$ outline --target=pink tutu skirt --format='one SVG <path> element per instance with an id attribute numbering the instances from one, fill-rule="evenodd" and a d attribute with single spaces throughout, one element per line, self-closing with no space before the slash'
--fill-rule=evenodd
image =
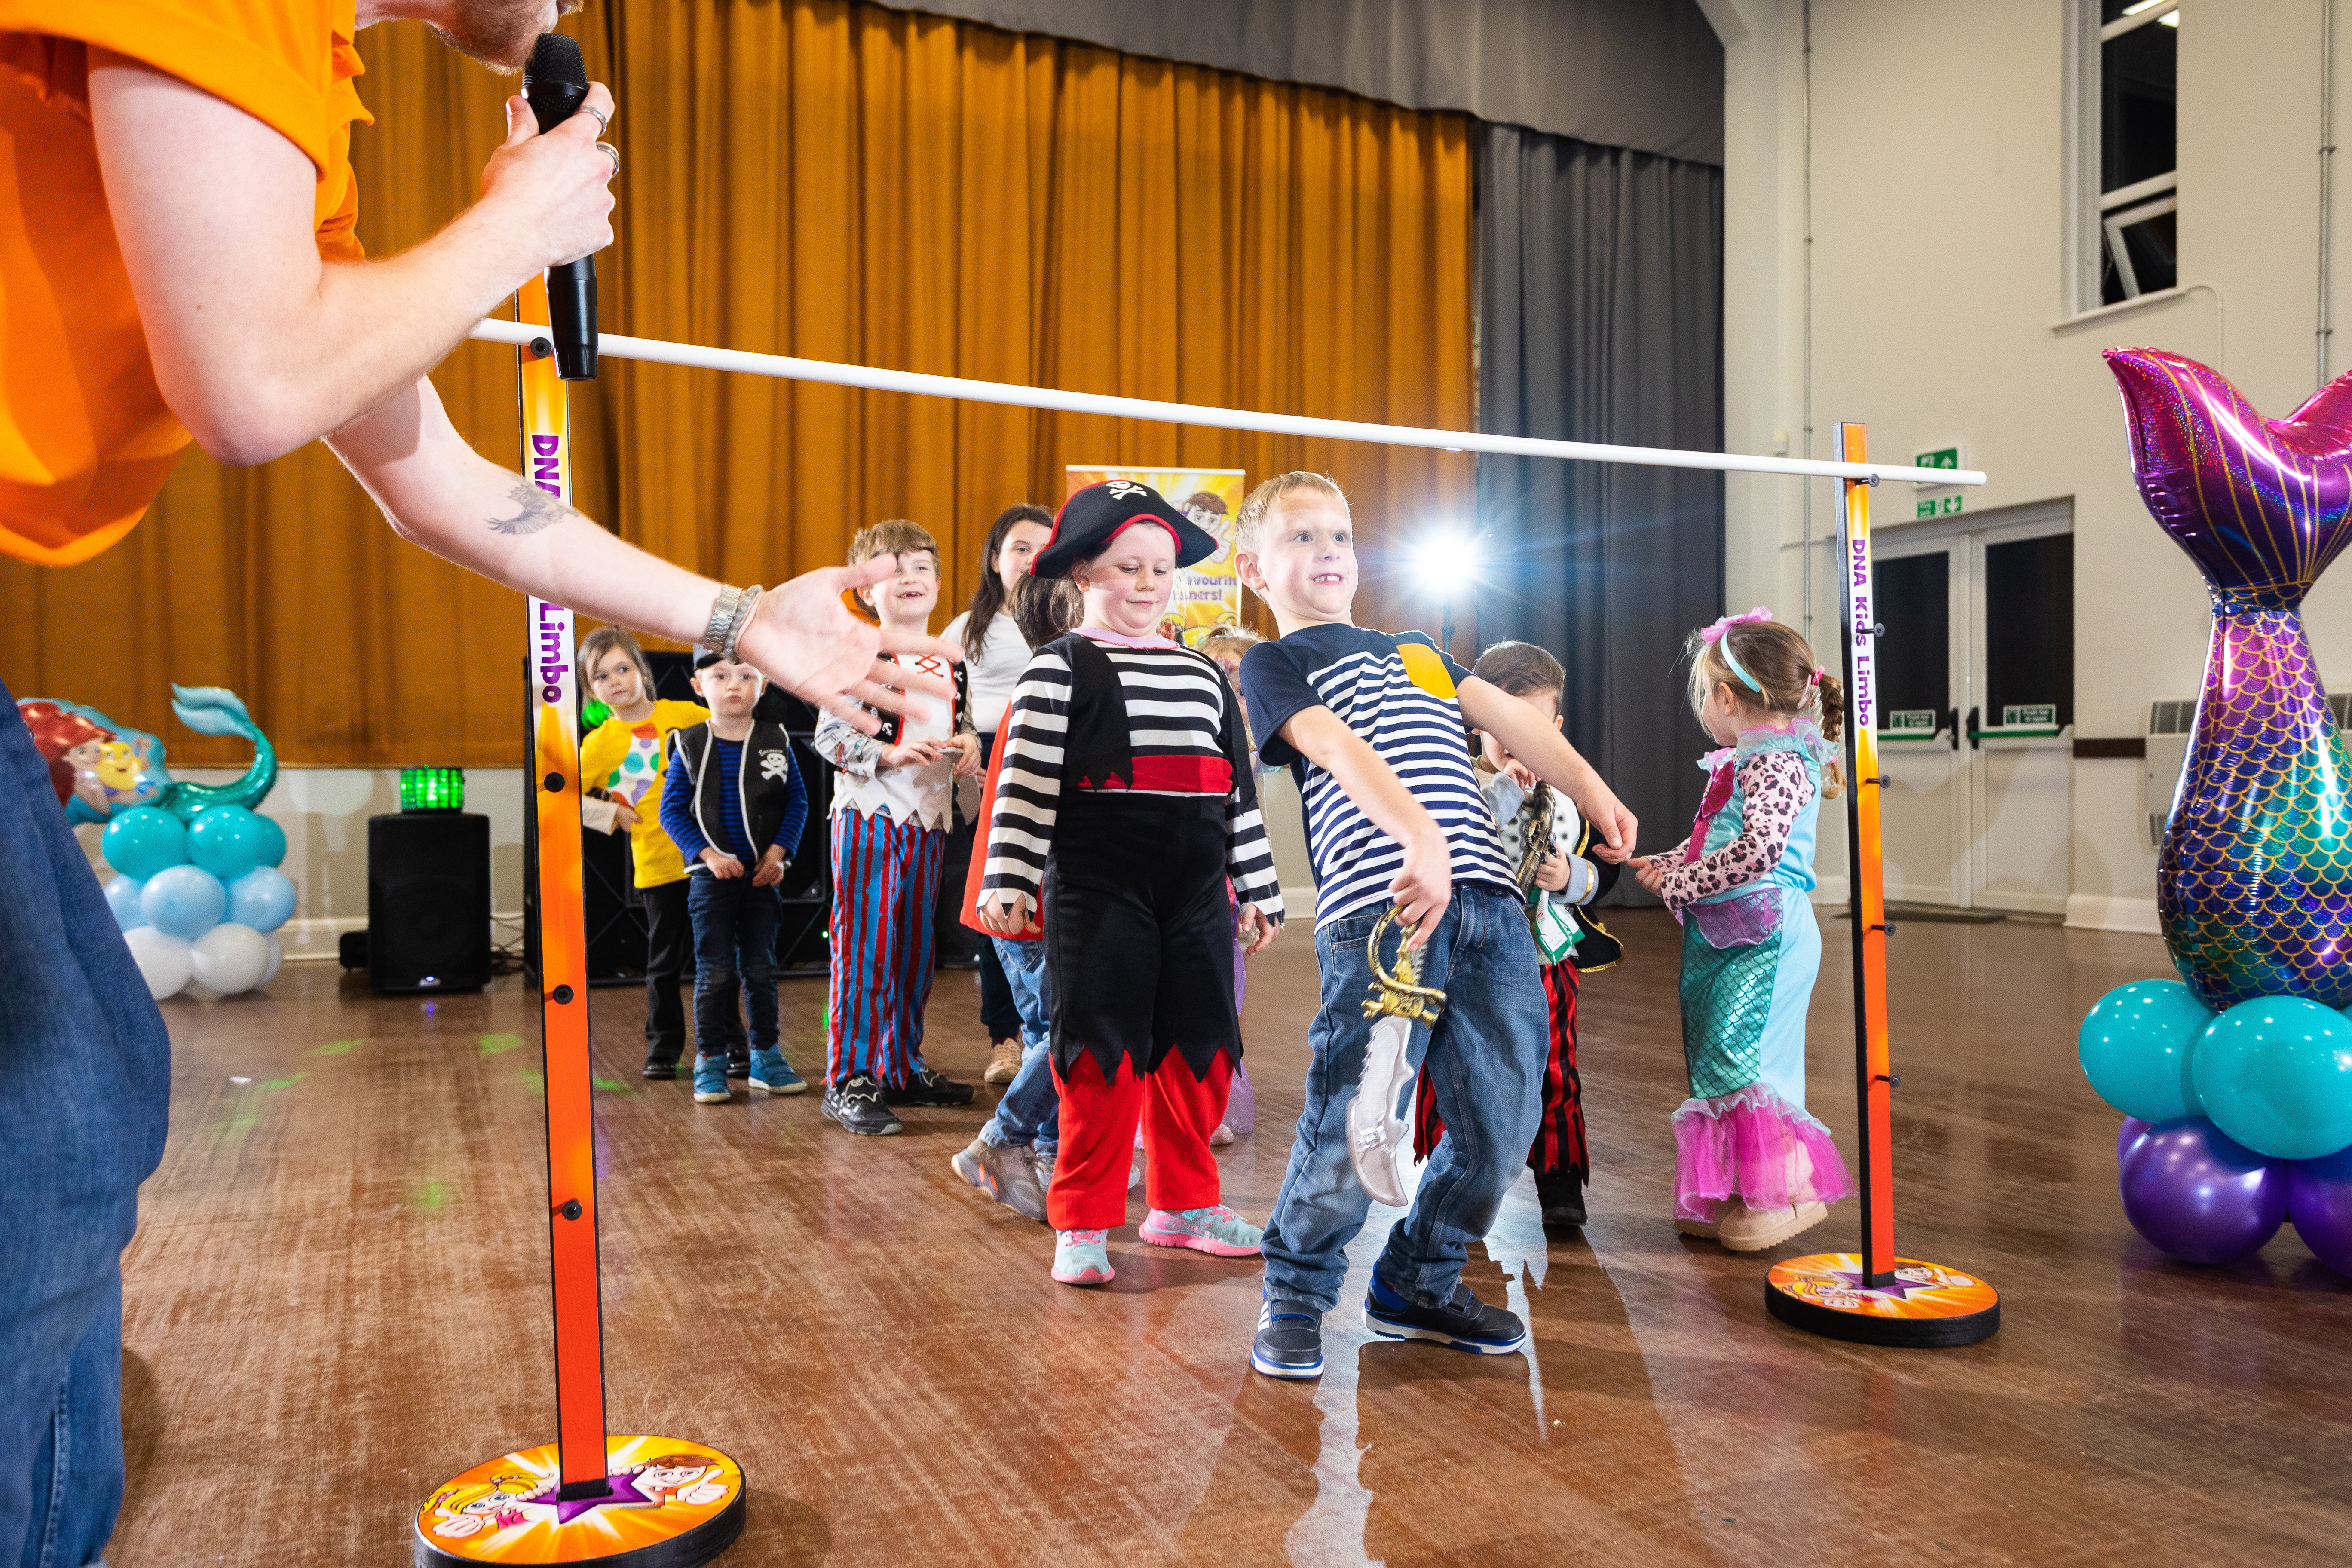
<path id="1" fill-rule="evenodd" d="M 1677 1144 L 1675 1192 L 1675 1217 L 1711 1224 L 1717 1222 L 1726 1202 L 1736 1196 L 1755 1211 L 1782 1209 L 1808 1202 L 1833 1203 L 1853 1193 L 1851 1179 L 1826 1126 L 1758 1081 L 1725 1096 L 1687 1100 L 1671 1117 Z"/>

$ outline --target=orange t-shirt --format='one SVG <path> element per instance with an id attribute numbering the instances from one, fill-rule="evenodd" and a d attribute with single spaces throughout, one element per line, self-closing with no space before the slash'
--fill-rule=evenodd
<path id="1" fill-rule="evenodd" d="M 349 159 L 351 123 L 370 121 L 352 82 L 363 69 L 353 45 L 356 0 L 0 0 L 0 551 L 42 564 L 72 564 L 100 553 L 132 528 L 163 485 L 190 437 L 158 389 L 100 179 L 88 96 L 88 47 L 106 47 L 173 75 L 255 116 L 300 147 L 317 169 L 314 222 L 320 253 L 330 259 L 359 259 L 356 187 Z"/>

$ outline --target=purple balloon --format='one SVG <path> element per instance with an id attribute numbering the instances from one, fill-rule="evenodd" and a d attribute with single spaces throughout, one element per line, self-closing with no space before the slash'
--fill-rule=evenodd
<path id="1" fill-rule="evenodd" d="M 2116 1154 L 2119 1164 L 2142 1138 L 2154 1127 L 2155 1123 L 2135 1117 L 2126 1116 L 2118 1131 Z"/>
<path id="2" fill-rule="evenodd" d="M 2352 1147 L 2321 1158 L 2286 1163 L 2287 1204 L 2296 1233 L 2319 1259 L 2338 1273 L 2352 1278 Z"/>
<path id="3" fill-rule="evenodd" d="M 2220 1265 L 2260 1249 L 2278 1230 L 2287 1208 L 2286 1162 L 2273 1162 L 2232 1142 L 2203 1117 L 2190 1117 L 2159 1123 L 2123 1157 L 2119 1183 L 2126 1215 L 2139 1234 L 2165 1254 L 2189 1262 Z"/>

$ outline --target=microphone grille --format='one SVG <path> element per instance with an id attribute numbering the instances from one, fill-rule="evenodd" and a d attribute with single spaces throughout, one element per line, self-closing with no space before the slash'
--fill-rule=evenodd
<path id="1" fill-rule="evenodd" d="M 581 47 L 574 38 L 552 31 L 541 34 L 522 73 L 525 97 L 531 97 L 534 85 L 542 83 L 553 87 L 570 87 L 584 92 L 588 80 Z"/>

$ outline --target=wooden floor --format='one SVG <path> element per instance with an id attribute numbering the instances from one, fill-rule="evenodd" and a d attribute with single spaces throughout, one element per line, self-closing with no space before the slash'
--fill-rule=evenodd
<path id="1" fill-rule="evenodd" d="M 1654 913 L 1621 915 L 1630 961 L 1586 983 L 1583 1065 L 1597 1168 L 1588 1231 L 1547 1243 L 1524 1179 L 1466 1278 L 1531 1322 L 1526 1355 L 1488 1359 L 1367 1340 L 1355 1310 L 1379 1228 L 1360 1240 L 1321 1384 L 1273 1383 L 1245 1368 L 1258 1296 L 1255 1266 L 1111 1241 L 1118 1281 L 1093 1292 L 1049 1281 L 1050 1235 L 961 1185 L 948 1167 L 987 1109 L 909 1111 L 904 1137 L 856 1141 L 819 1119 L 814 1097 L 697 1108 L 685 1083 L 644 1084 L 637 994 L 595 991 L 607 1380 L 613 1429 L 698 1437 L 737 1456 L 751 1478 L 750 1526 L 728 1564 L 1727 1563 L 2343 1564 L 2352 1553 L 2352 1289 L 2284 1231 L 2256 1263 L 2226 1271 L 2168 1264 L 2128 1231 L 2114 1191 L 2115 1115 L 2091 1096 L 2074 1063 L 2074 1022 L 2110 985 L 2166 971 L 2156 940 L 2030 926 L 1906 923 L 1895 945 L 1898 1236 L 1906 1251 L 1984 1272 L 2004 1293 L 2003 1331 L 1969 1350 L 1885 1352 L 1815 1340 L 1767 1319 L 1759 1261 L 1678 1237 L 1665 1220 L 1679 1068 L 1673 924 Z M 129 1492 L 110 1563 L 392 1564 L 406 1562 L 410 1514 L 435 1481 L 554 1433 L 536 1014 L 517 980 L 476 997 L 379 1000 L 328 965 L 297 964 L 261 996 L 165 1003 L 175 1043 L 172 1138 L 126 1262 Z M 1280 1177 L 1299 1100 L 1315 963 L 1302 928 L 1254 964 L 1246 1024 L 1260 1130 L 1224 1152 L 1228 1200 L 1262 1220 Z M 1844 925 L 1829 923 L 1830 964 L 1813 1005 L 1812 1105 L 1853 1152 Z M 949 973 L 933 1001 L 930 1059 L 975 1079 L 987 1056 L 971 974 Z M 820 983 L 784 984 L 787 1056 L 812 1075 L 822 1059 Z M 1790 1251 L 1854 1245 L 1852 1205 Z"/>

